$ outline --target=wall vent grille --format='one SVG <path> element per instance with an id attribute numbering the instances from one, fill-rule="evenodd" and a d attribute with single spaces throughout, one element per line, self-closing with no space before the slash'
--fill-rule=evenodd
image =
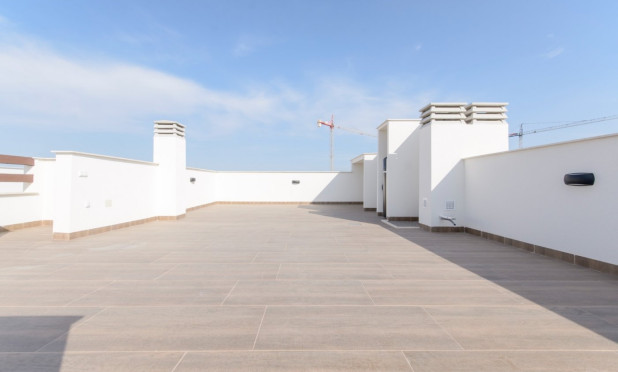
<path id="1" fill-rule="evenodd" d="M 174 135 L 185 138 L 185 126 L 177 122 L 165 120 L 155 121 L 154 130 L 155 135 Z"/>

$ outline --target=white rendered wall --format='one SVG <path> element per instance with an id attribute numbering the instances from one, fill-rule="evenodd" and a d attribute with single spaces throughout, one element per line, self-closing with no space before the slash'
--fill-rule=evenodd
<path id="1" fill-rule="evenodd" d="M 30 222 L 40 221 L 42 219 L 41 210 L 41 198 L 39 194 L 35 193 L 0 193 L 0 222 L 0 227 L 5 226 Z"/>
<path id="2" fill-rule="evenodd" d="M 55 158 L 35 158 L 35 165 L 33 169 L 35 183 L 32 185 L 37 187 L 36 192 L 38 192 L 40 196 L 41 219 L 49 221 L 53 220 L 54 194 L 54 186 Z"/>
<path id="3" fill-rule="evenodd" d="M 54 233 L 70 233 L 139 220 L 157 216 L 155 202 L 157 165 L 153 163 L 74 152 L 56 152 L 54 203 Z"/>
<path id="4" fill-rule="evenodd" d="M 388 130 L 387 126 L 383 123 L 378 129 L 378 150 L 376 162 L 376 184 L 377 188 L 376 193 L 376 206 L 378 214 L 382 214 L 384 209 L 384 200 L 383 196 L 384 190 L 384 177 L 383 160 L 388 154 Z"/>
<path id="5" fill-rule="evenodd" d="M 378 160 L 377 155 L 365 155 L 363 162 L 363 208 L 377 208 L 377 200 L 376 196 L 378 188 L 377 187 L 376 176 L 378 164 Z"/>
<path id="6" fill-rule="evenodd" d="M 388 149 L 387 172 L 387 217 L 418 217 L 418 198 L 419 140 L 418 131 L 420 124 L 420 120 L 394 120 L 389 122 L 388 127 Z"/>
<path id="7" fill-rule="evenodd" d="M 186 183 L 186 208 L 196 207 L 216 202 L 217 200 L 217 179 L 218 173 L 214 171 L 204 170 L 191 168 L 187 168 Z M 190 178 L 195 178 L 194 183 L 190 182 Z"/>
<path id="8" fill-rule="evenodd" d="M 4 226 L 52 219 L 51 212 L 53 176 L 53 167 L 54 163 L 53 159 L 35 159 L 35 165 L 15 168 L 2 168 L 0 172 L 4 173 L 19 174 L 33 174 L 34 178 L 34 183 L 28 183 L 14 182 L 8 183 L 0 183 L 1 188 L 0 197 L 0 226 Z"/>
<path id="9" fill-rule="evenodd" d="M 466 226 L 465 213 L 466 201 L 464 196 L 465 190 L 465 174 L 463 158 L 484 154 L 494 153 L 508 150 L 508 124 L 492 122 L 486 123 L 465 124 L 457 122 L 434 122 L 423 125 L 420 131 L 420 158 L 422 163 L 419 168 L 419 189 L 420 223 L 429 226 L 453 226 L 450 222 L 440 219 L 440 215 L 455 217 L 458 226 Z M 451 210 L 446 209 L 447 201 L 454 202 L 455 209 Z"/>
<path id="10" fill-rule="evenodd" d="M 465 173 L 467 209 L 466 226 L 509 238 L 618 265 L 618 246 L 615 242 L 615 226 L 618 201 L 616 195 L 618 187 L 618 135 L 601 137 L 465 159 Z M 594 172 L 596 181 L 594 186 L 568 186 L 563 183 L 564 174 L 575 172 Z"/>
<path id="11" fill-rule="evenodd" d="M 358 166 L 352 166 L 352 172 L 217 172 L 217 200 L 224 202 L 362 202 L 362 172 Z M 299 180 L 300 184 L 293 184 L 292 180 Z"/>

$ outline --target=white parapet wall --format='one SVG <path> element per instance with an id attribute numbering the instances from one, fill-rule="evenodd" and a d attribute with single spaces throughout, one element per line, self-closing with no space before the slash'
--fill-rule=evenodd
<path id="1" fill-rule="evenodd" d="M 46 159 L 38 158 L 34 160 L 34 166 L 2 168 L 0 173 L 11 174 L 32 174 L 34 182 L 30 183 L 17 182 L 5 183 L 0 182 L 0 224 L 0 228 L 4 227 L 16 227 L 20 225 L 35 225 L 52 220 L 53 186 L 53 181 L 54 159 Z"/>
<path id="2" fill-rule="evenodd" d="M 615 242 L 614 225 L 618 208 L 618 163 L 616 159 L 618 144 L 618 135 L 606 136 L 475 157 L 465 159 L 466 226 L 473 229 L 587 258 L 618 265 L 618 246 Z M 566 173 L 593 172 L 596 179 L 594 186 L 568 186 L 562 181 Z"/>
<path id="3" fill-rule="evenodd" d="M 206 170 L 194 168 L 187 168 L 186 175 L 184 179 L 186 192 L 185 193 L 186 209 L 194 208 L 214 203 L 217 201 L 217 184 L 218 172 L 210 170 Z"/>
<path id="4" fill-rule="evenodd" d="M 55 151 L 56 157 L 54 176 L 55 181 L 54 194 L 54 219 L 53 230 L 56 238 L 71 238 L 63 234 L 72 234 L 151 218 L 156 216 L 157 185 L 156 180 L 158 165 L 154 163 L 106 156 L 67 151 Z"/>
<path id="5" fill-rule="evenodd" d="M 353 165 L 353 172 L 217 172 L 217 199 L 222 202 L 341 202 L 362 202 L 363 198 L 362 191 L 362 171 Z"/>
<path id="6" fill-rule="evenodd" d="M 0 223 L 0 232 L 6 227 L 10 228 L 15 225 L 25 224 L 42 221 L 41 196 L 37 193 L 28 193 L 21 192 L 17 193 L 0 193 Z"/>

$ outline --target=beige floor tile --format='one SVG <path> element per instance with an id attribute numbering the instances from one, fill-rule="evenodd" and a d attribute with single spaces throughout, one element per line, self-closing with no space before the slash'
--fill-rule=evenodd
<path id="1" fill-rule="evenodd" d="M 376 305 L 494 305 L 514 305 L 528 303 L 518 295 L 504 291 L 501 287 L 486 281 L 475 280 L 367 280 L 362 283 Z"/>
<path id="2" fill-rule="evenodd" d="M 347 351 L 308 351 L 304 352 L 284 351 L 277 352 L 253 351 L 249 352 L 198 353 L 190 352 L 185 356 L 175 372 L 204 371 L 224 371 L 245 372 L 289 371 L 302 372 L 327 371 L 334 372 L 338 371 L 361 372 L 377 371 L 410 372 L 410 367 L 401 352 Z"/>
<path id="3" fill-rule="evenodd" d="M 296 280 L 284 281 L 240 281 L 235 287 L 225 302 L 225 305 L 353 305 L 371 305 L 372 302 L 359 281 L 343 280 L 339 281 L 327 280 Z"/>
<path id="4" fill-rule="evenodd" d="M 460 348 L 449 335 L 442 331 L 438 325 L 419 307 L 336 306 L 335 306 L 326 306 L 322 307 L 268 307 L 256 344 L 257 350 L 390 350 L 423 349 L 451 350 Z"/>
<path id="5" fill-rule="evenodd" d="M 50 227 L 32 228 L 0 235 L 0 371 L 73 371 L 172 370 L 180 360 L 177 371 L 186 370 L 410 370 L 404 349 L 415 371 L 613 371 L 618 343 L 618 278 L 462 233 L 445 234 L 387 228 L 373 212 L 364 212 L 358 205 L 218 205 L 191 212 L 183 220 L 155 222 L 68 241 L 52 241 Z"/>
<path id="6" fill-rule="evenodd" d="M 35 352 L 52 342 L 58 345 L 59 350 L 63 350 L 68 335 L 74 328 L 87 321 L 100 312 L 100 308 L 41 307 L 40 307 L 0 307 L 0 352 Z"/>
<path id="7" fill-rule="evenodd" d="M 585 306 L 589 304 L 594 304 L 597 306 L 618 306 L 618 281 L 569 280 L 549 281 L 535 281 L 528 280 L 524 281 L 496 281 L 497 284 L 510 291 L 536 303 L 546 306 L 555 306 L 560 305 L 567 306 Z"/>
<path id="8" fill-rule="evenodd" d="M 84 264 L 86 263 L 72 264 L 54 272 L 49 279 L 64 280 L 148 280 L 155 279 L 175 266 L 174 264 L 150 264 L 128 263 L 117 262 L 116 263 Z"/>
<path id="9" fill-rule="evenodd" d="M 281 264 L 281 268 L 278 273 L 277 279 L 312 280 L 349 280 L 372 279 L 392 279 L 393 277 L 390 273 L 381 266 L 377 264 L 334 264 L 327 263 L 323 264 Z"/>
<path id="10" fill-rule="evenodd" d="M 462 345 L 464 349 L 477 350 L 489 349 L 524 350 L 618 350 L 618 343 L 604 337 L 567 317 L 539 306 L 513 306 L 509 307 L 427 307 L 426 309 L 437 322 Z M 583 315 L 570 317 L 582 323 L 591 322 L 599 324 L 595 317 Z"/>
<path id="11" fill-rule="evenodd" d="M 184 305 L 220 305 L 233 287 L 237 281 L 184 281 L 162 280 L 154 280 L 152 281 L 117 281 L 71 302 L 71 306 L 161 306 Z"/>
<path id="12" fill-rule="evenodd" d="M 247 280 L 251 279 L 256 280 L 270 280 L 275 279 L 279 268 L 279 264 L 214 264 L 205 263 L 203 264 L 179 264 L 167 272 L 158 279 L 165 280 Z"/>
<path id="13" fill-rule="evenodd" d="M 66 305 L 79 298 L 95 291 L 111 283 L 111 281 L 97 281 L 85 280 L 81 281 L 67 280 L 2 280 L 0 283 L 0 299 L 1 306 L 59 306 Z"/>
<path id="14" fill-rule="evenodd" d="M 253 262 L 258 263 L 347 263 L 348 261 L 347 256 L 340 254 L 324 254 L 307 251 L 304 253 L 281 253 L 277 252 L 257 253 Z"/>
<path id="15" fill-rule="evenodd" d="M 180 352 L 134 353 L 111 353 L 0 353 L 0 372 L 81 372 L 85 371 L 94 372 L 171 372 L 184 354 Z"/>
<path id="16" fill-rule="evenodd" d="M 264 312 L 264 307 L 219 307 L 198 306 L 194 307 L 133 307 L 107 308 L 88 321 L 72 329 L 66 343 L 52 342 L 40 351 L 58 352 L 65 349 L 69 351 L 175 351 L 198 350 L 251 350 Z"/>
<path id="17" fill-rule="evenodd" d="M 578 351 L 450 351 L 416 351 L 405 353 L 409 360 L 415 372 L 441 372 L 445 371 L 462 372 L 522 372 L 526 371 L 551 372 L 608 372 L 615 371 L 618 364 L 618 352 Z"/>

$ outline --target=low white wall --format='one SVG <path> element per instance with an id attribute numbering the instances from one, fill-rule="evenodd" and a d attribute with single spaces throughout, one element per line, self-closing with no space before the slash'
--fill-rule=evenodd
<path id="1" fill-rule="evenodd" d="M 157 164 L 120 158 L 74 152 L 56 152 L 54 222 L 53 233 L 69 233 L 144 219 L 156 216 L 156 176 Z"/>
<path id="2" fill-rule="evenodd" d="M 217 200 L 225 202 L 362 202 L 362 172 L 357 166 L 353 166 L 353 172 L 217 172 Z M 301 181 L 297 184 L 292 184 L 294 180 Z"/>
<path id="3" fill-rule="evenodd" d="M 510 238 L 618 265 L 618 247 L 615 243 L 614 225 L 618 208 L 617 194 L 618 186 L 618 135 L 601 137 L 507 152 L 465 159 L 466 226 Z M 595 186 L 566 186 L 563 181 L 564 174 L 576 172 L 594 172 L 596 179 Z"/>
<path id="4" fill-rule="evenodd" d="M 41 196 L 37 193 L 0 193 L 0 227 L 5 226 L 38 221 L 42 220 L 41 209 Z"/>
<path id="5" fill-rule="evenodd" d="M 35 165 L 33 169 L 34 177 L 34 186 L 36 186 L 36 192 L 38 192 L 41 197 L 41 210 L 42 220 L 53 221 L 54 193 L 55 182 L 54 175 L 56 162 L 54 158 L 35 158 Z"/>
<path id="6" fill-rule="evenodd" d="M 31 167 L 1 167 L 0 173 L 19 174 L 34 174 L 34 182 L 30 184 L 18 182 L 0 183 L 0 226 L 4 226 L 52 219 L 51 209 L 52 195 L 51 185 L 53 184 L 53 169 L 54 163 L 53 159 L 35 159 L 35 165 Z"/>
<path id="7" fill-rule="evenodd" d="M 213 171 L 191 168 L 187 168 L 186 183 L 186 208 L 190 208 L 212 203 L 217 202 L 217 172 Z M 189 181 L 194 178 L 194 182 Z"/>
<path id="8" fill-rule="evenodd" d="M 377 198 L 376 196 L 378 191 L 376 178 L 378 163 L 377 155 L 370 155 L 365 157 L 364 161 L 363 170 L 363 208 L 377 208 Z"/>

